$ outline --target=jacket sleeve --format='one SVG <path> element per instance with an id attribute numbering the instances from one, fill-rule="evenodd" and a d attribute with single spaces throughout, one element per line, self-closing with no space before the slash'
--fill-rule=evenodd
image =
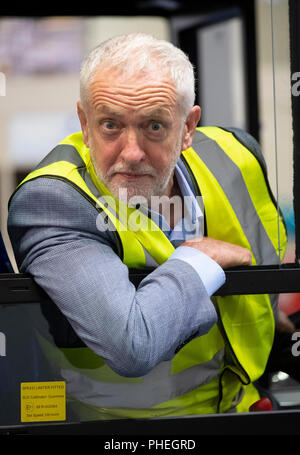
<path id="1" fill-rule="evenodd" d="M 56 180 L 40 178 L 25 184 L 13 197 L 9 208 L 8 230 L 18 266 L 20 271 L 30 273 L 67 318 L 74 330 L 87 346 L 103 358 L 114 371 L 123 376 L 144 376 L 158 363 L 172 358 L 180 347 L 192 336 L 202 336 L 216 323 L 216 313 L 213 305 L 198 274 L 192 266 L 177 258 L 167 261 L 142 281 L 137 290 L 129 280 L 127 268 L 117 255 L 113 234 L 99 229 L 98 211 L 73 188 L 66 183 Z"/>

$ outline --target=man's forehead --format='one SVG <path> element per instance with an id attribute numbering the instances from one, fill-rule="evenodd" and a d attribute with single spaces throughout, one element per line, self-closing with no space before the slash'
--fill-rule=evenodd
<path id="1" fill-rule="evenodd" d="M 157 104 L 153 103 L 152 105 L 148 106 L 147 105 L 143 106 L 139 109 L 133 108 L 137 113 L 138 111 L 142 118 L 143 117 L 147 118 L 150 117 L 162 117 L 166 116 L 170 114 L 170 105 Z M 120 117 L 124 116 L 124 110 L 123 106 L 118 106 L 111 103 L 107 101 L 102 101 L 96 108 L 97 113 L 114 117 Z"/>
<path id="2" fill-rule="evenodd" d="M 152 115 L 167 117 L 173 116 L 176 109 L 177 111 L 177 95 L 174 85 L 168 81 L 150 80 L 120 81 L 115 78 L 112 79 L 100 76 L 92 81 L 90 85 L 89 98 L 89 103 L 93 110 L 100 114 L 101 113 L 117 116 L 124 116 L 125 112 L 138 114 L 147 117 Z"/>

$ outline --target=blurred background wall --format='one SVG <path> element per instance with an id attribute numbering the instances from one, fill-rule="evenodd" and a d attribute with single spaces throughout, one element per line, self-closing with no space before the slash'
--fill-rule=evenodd
<path id="1" fill-rule="evenodd" d="M 195 16 L 177 17 L 171 22 L 164 16 L 131 16 L 57 17 L 0 17 L 0 70 L 1 74 L 0 107 L 0 209 L 1 231 L 12 260 L 11 248 L 6 233 L 7 205 L 8 199 L 21 179 L 65 136 L 80 129 L 76 113 L 76 103 L 79 97 L 78 73 L 81 59 L 87 52 L 104 39 L 122 33 L 137 31 L 149 32 L 158 37 L 176 42 L 173 24 L 193 23 Z M 288 0 L 273 0 L 273 34 L 272 36 L 270 0 L 255 0 L 255 23 L 257 63 L 259 137 L 268 167 L 271 186 L 287 218 L 290 237 L 287 259 L 293 261 L 293 228 L 292 187 L 293 176 L 290 89 Z M 243 35 L 240 23 L 233 21 L 230 27 L 223 28 L 219 26 L 202 35 L 202 68 L 213 64 L 214 84 L 215 89 L 225 83 L 229 87 L 226 93 L 228 103 L 231 82 L 236 114 L 231 116 L 234 126 L 246 127 L 241 107 L 245 101 L 241 81 L 243 55 L 243 49 L 240 39 Z M 205 118 L 210 125 L 220 111 L 220 106 L 224 100 L 217 97 L 211 106 L 203 94 L 200 102 Z M 222 61 L 222 52 L 210 63 L 205 55 L 214 57 L 219 45 L 229 43 L 232 59 L 231 66 Z M 214 52 L 209 52 L 209 45 L 214 45 Z M 208 98 L 212 99 L 214 91 Z"/>

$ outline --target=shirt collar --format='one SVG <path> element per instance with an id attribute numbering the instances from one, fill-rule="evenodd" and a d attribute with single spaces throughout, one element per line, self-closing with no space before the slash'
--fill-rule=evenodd
<path id="1" fill-rule="evenodd" d="M 198 219 L 204 216 L 194 194 L 191 189 L 178 163 L 175 168 L 175 175 L 182 195 L 184 199 L 185 205 L 185 218 L 188 216 L 193 224 L 197 224 L 196 223 Z"/>
<path id="2" fill-rule="evenodd" d="M 175 167 L 175 175 L 185 204 L 184 215 L 184 223 L 181 219 L 172 230 L 169 225 L 161 214 L 150 209 L 148 209 L 148 215 L 150 215 L 152 220 L 158 225 L 169 238 L 171 240 L 183 240 L 189 237 L 199 237 L 203 235 L 203 213 L 189 184 L 183 172 L 180 167 L 180 160 Z M 187 232 L 191 233 L 188 236 Z M 144 212 L 143 208 L 140 209 Z"/>

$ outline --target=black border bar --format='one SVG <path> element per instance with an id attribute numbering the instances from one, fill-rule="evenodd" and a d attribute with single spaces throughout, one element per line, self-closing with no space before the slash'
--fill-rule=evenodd
<path id="1" fill-rule="evenodd" d="M 197 416 L 190 416 L 187 418 L 176 418 L 145 420 L 126 419 L 122 420 L 106 421 L 95 421 L 75 423 L 62 423 L 36 424 L 0 427 L 0 435 L 81 435 L 116 436 L 120 439 L 120 435 L 132 435 L 132 440 L 137 440 L 142 439 L 146 441 L 150 436 L 152 440 L 159 435 L 175 436 L 172 439 L 179 439 L 183 436 L 197 437 L 202 435 L 296 435 L 300 434 L 300 410 L 289 410 L 287 411 L 277 411 L 231 414 L 217 414 Z"/>

